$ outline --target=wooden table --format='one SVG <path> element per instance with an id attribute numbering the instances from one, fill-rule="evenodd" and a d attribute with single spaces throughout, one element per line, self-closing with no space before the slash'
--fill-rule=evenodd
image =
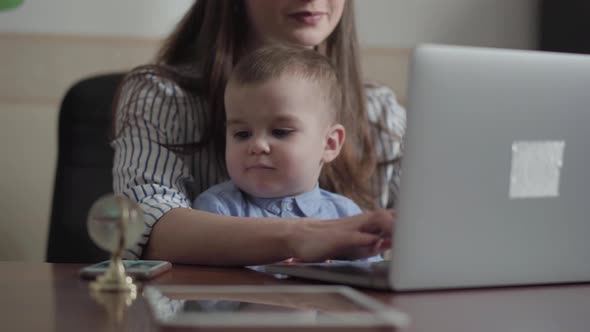
<path id="1" fill-rule="evenodd" d="M 362 290 L 367 294 L 410 315 L 413 324 L 406 331 L 476 331 L 480 332 L 493 331 L 590 331 L 590 284 L 502 288 L 429 292 L 395 293 Z M 140 295 L 127 310 L 121 321 L 117 322 L 102 305 L 90 296 L 87 281 L 78 279 L 78 271 L 83 265 L 7 262 L 0 262 L 0 331 L 106 331 L 113 330 L 136 331 L 161 331 L 151 319 L 146 303 Z M 173 284 L 212 285 L 271 285 L 304 284 L 296 280 L 278 280 L 269 275 L 244 269 L 211 268 L 176 265 L 172 270 L 151 281 L 150 284 L 168 285 Z M 281 329 L 263 329 L 270 332 Z"/>

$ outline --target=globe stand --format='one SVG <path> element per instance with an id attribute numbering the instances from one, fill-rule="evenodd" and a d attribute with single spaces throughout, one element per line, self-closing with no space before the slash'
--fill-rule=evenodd
<path id="1" fill-rule="evenodd" d="M 133 283 L 132 278 L 126 275 L 124 267 L 120 257 L 113 257 L 111 259 L 108 270 L 102 275 L 97 277 L 96 281 L 90 283 L 91 289 L 96 291 L 113 292 L 129 292 L 136 295 L 137 289 L 135 284 Z"/>
<path id="2" fill-rule="evenodd" d="M 108 195 L 98 200 L 91 208 L 89 213 L 88 224 L 89 234 L 95 243 L 104 249 L 112 253 L 108 269 L 103 275 L 97 277 L 96 280 L 90 283 L 90 287 L 94 292 L 128 293 L 134 297 L 137 292 L 137 287 L 133 282 L 132 278 L 126 275 L 124 266 L 121 256 L 123 250 L 136 242 L 141 234 L 143 225 L 141 209 L 133 202 L 122 196 Z"/>

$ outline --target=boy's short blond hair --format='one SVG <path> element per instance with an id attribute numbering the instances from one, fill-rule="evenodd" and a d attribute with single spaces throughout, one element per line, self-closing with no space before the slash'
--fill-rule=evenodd
<path id="1" fill-rule="evenodd" d="M 316 84 L 323 93 L 330 108 L 330 115 L 333 120 L 339 121 L 339 116 L 342 100 L 342 89 L 335 68 L 326 57 L 314 50 L 281 45 L 274 45 L 258 49 L 244 56 L 234 68 L 227 83 L 241 85 L 263 83 L 271 79 L 276 79 L 287 75 L 302 78 Z"/>

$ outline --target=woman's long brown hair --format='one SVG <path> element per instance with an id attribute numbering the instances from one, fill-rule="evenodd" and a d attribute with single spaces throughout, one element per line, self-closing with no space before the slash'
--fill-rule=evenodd
<path id="1" fill-rule="evenodd" d="M 185 90 L 199 95 L 205 99 L 210 108 L 210 113 L 207 117 L 208 123 L 202 125 L 202 139 L 184 147 L 188 151 L 210 144 L 214 145 L 220 167 L 224 167 L 225 135 L 224 89 L 231 70 L 246 50 L 249 35 L 248 28 L 248 20 L 243 1 L 229 0 L 196 0 L 159 51 L 154 66 L 150 66 L 160 74 L 174 80 Z M 344 195 L 352 199 L 363 208 L 374 208 L 377 204 L 377 191 L 372 185 L 372 178 L 376 169 L 376 159 L 371 139 L 361 72 L 359 62 L 358 44 L 354 18 L 354 5 L 352 0 L 347 0 L 345 6 L 342 18 L 329 38 L 316 48 L 331 60 L 337 71 L 344 91 L 343 98 L 342 122 L 347 131 L 347 139 L 338 158 L 324 167 L 320 179 L 320 187 Z"/>

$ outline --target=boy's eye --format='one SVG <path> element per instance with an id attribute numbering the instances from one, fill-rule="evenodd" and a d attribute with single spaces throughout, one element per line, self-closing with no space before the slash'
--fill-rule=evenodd
<path id="1" fill-rule="evenodd" d="M 272 131 L 272 135 L 278 138 L 282 138 L 287 136 L 293 132 L 295 130 L 291 129 L 279 128 L 281 129 L 273 129 Z"/>
<path id="2" fill-rule="evenodd" d="M 233 134 L 233 137 L 239 140 L 243 140 L 249 138 L 251 135 L 252 134 L 248 131 L 238 131 Z"/>

